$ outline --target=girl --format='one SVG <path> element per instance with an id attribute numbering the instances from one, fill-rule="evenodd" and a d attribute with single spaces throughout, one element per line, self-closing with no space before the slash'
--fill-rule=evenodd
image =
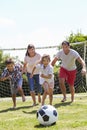
<path id="1" fill-rule="evenodd" d="M 35 70 L 36 70 L 36 67 L 39 71 L 40 75 L 40 83 L 42 86 L 44 90 L 44 92 L 42 98 L 42 104 L 43 106 L 47 95 L 49 95 L 49 104 L 52 105 L 53 97 L 54 80 L 53 69 L 53 68 L 50 64 L 50 56 L 45 54 L 46 55 L 43 55 L 41 60 L 41 64 L 37 64 L 33 69 L 32 73 L 31 74 L 31 79 L 33 75 Z"/>
<path id="2" fill-rule="evenodd" d="M 30 75 L 35 64 L 37 64 L 41 59 L 41 58 L 40 54 L 36 53 L 34 45 L 30 44 L 29 44 L 27 48 L 27 49 L 24 60 L 23 72 L 26 71 L 27 72 L 27 76 L 30 89 L 30 93 L 33 101 L 33 106 L 37 105 L 36 104 L 35 92 L 35 88 L 34 83 L 36 83 L 37 90 L 38 96 L 38 102 L 41 102 L 41 96 L 40 98 L 41 90 L 41 85 L 39 83 L 39 74 L 37 70 L 37 68 L 35 71 L 32 78 L 30 78 Z"/>

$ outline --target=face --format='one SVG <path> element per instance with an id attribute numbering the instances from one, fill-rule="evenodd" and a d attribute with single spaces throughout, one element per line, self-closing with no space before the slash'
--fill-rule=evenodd
<path id="1" fill-rule="evenodd" d="M 14 64 L 12 63 L 10 64 L 9 64 L 6 66 L 7 68 L 10 72 L 13 71 L 14 67 Z"/>
<path id="2" fill-rule="evenodd" d="M 28 49 L 28 52 L 30 56 L 31 57 L 35 56 L 35 48 L 30 48 L 32 49 Z"/>
<path id="3" fill-rule="evenodd" d="M 48 62 L 50 62 L 48 58 L 43 58 L 43 61 L 42 62 L 45 67 L 50 63 Z"/>
<path id="4" fill-rule="evenodd" d="M 63 44 L 62 47 L 65 54 L 68 54 L 70 50 L 70 46 L 66 45 L 68 44 Z"/>

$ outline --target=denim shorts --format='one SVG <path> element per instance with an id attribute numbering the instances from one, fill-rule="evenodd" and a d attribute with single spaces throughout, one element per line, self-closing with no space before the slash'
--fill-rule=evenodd
<path id="1" fill-rule="evenodd" d="M 22 87 L 23 79 L 21 77 L 18 81 L 18 82 L 15 83 L 17 84 L 12 84 L 14 83 L 10 82 L 11 89 L 11 93 L 13 94 L 16 94 L 19 87 L 23 88 Z"/>
<path id="2" fill-rule="evenodd" d="M 33 75 L 32 79 L 31 77 L 30 79 L 30 73 L 27 73 L 28 82 L 30 90 L 31 91 L 35 91 L 35 87 L 36 85 L 36 89 L 37 93 L 41 93 L 42 92 L 42 88 L 39 82 L 39 74 Z"/>

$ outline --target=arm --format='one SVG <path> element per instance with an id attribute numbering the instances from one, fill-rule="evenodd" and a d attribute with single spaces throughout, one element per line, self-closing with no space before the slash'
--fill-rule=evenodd
<path id="1" fill-rule="evenodd" d="M 31 79 L 33 76 L 36 68 L 38 71 L 39 73 L 40 71 L 40 64 L 35 64 L 32 70 L 30 77 Z"/>
<path id="2" fill-rule="evenodd" d="M 78 57 L 77 60 L 82 66 L 82 75 L 85 75 L 86 73 L 86 65 L 84 61 L 81 57 Z"/>
<path id="3" fill-rule="evenodd" d="M 30 76 L 30 78 L 32 78 L 35 70 L 36 68 L 36 67 L 35 65 Z"/>
<path id="4" fill-rule="evenodd" d="M 52 75 L 53 74 L 49 74 L 47 75 L 41 74 L 41 77 L 47 79 L 51 79 Z"/>
<path id="5" fill-rule="evenodd" d="M 56 56 L 51 63 L 52 66 L 54 66 L 58 59 Z"/>
<path id="6" fill-rule="evenodd" d="M 22 73 L 25 73 L 26 71 L 26 67 L 27 63 L 24 63 L 22 69 Z"/>
<path id="7" fill-rule="evenodd" d="M 9 76 L 3 77 L 0 78 L 0 81 L 4 81 L 8 79 L 12 79 L 11 78 L 10 74 Z"/>
<path id="8" fill-rule="evenodd" d="M 6 68 L 5 68 L 2 73 L 0 77 L 0 81 L 4 81 L 8 79 L 11 79 L 11 75 L 9 75 L 9 74 Z"/>
<path id="9" fill-rule="evenodd" d="M 42 73 L 40 76 L 45 79 L 51 79 L 53 75 L 53 68 L 54 67 L 50 66 L 47 71 L 47 73 Z"/>

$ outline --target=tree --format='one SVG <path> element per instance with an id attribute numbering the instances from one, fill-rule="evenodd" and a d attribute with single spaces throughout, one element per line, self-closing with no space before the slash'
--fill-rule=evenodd
<path id="1" fill-rule="evenodd" d="M 71 43 L 73 43 L 80 42 L 87 41 L 87 35 L 82 34 L 81 32 L 77 32 L 77 34 L 75 34 L 72 32 L 68 38 L 65 39 Z"/>
<path id="2" fill-rule="evenodd" d="M 69 37 L 65 39 L 71 43 L 74 43 L 72 44 L 71 44 L 71 48 L 77 51 L 77 53 L 78 51 L 80 55 L 85 61 L 87 67 L 87 35 L 82 34 L 81 32 L 77 32 L 77 34 L 71 33 Z M 77 70 L 77 76 L 75 84 L 79 81 L 78 85 L 80 86 L 78 90 L 77 91 L 81 90 L 83 85 L 84 82 L 84 88 L 87 89 L 86 83 L 86 79 L 87 80 L 85 76 L 83 77 L 82 78 L 81 71 L 82 67 L 81 64 L 79 64 L 76 60 Z M 78 42 L 80 43 L 78 44 L 73 44 L 77 42 Z M 80 80 L 78 79 L 84 79 L 82 80 L 78 81 Z M 85 51 L 84 49 L 85 46 Z M 85 59 L 84 57 L 85 55 Z"/>
<path id="3" fill-rule="evenodd" d="M 10 55 L 8 54 L 3 54 L 3 52 L 4 51 L 0 50 L 0 75 L 2 71 L 5 66 L 5 64 L 4 63 L 6 59 L 10 57 Z"/>

